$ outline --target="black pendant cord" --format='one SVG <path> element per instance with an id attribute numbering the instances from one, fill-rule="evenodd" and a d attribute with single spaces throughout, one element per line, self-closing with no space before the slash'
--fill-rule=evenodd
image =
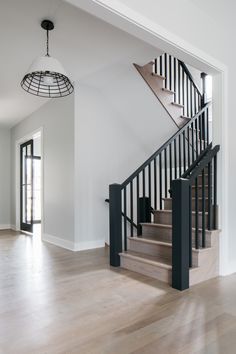
<path id="1" fill-rule="evenodd" d="M 49 53 L 49 31 L 47 28 L 47 35 L 46 50 L 46 56 L 50 57 L 48 56 L 50 56 Z"/>

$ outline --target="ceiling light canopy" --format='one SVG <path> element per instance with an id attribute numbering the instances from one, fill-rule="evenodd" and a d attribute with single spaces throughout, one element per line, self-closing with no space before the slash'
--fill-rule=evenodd
<path id="1" fill-rule="evenodd" d="M 51 98 L 56 98 L 66 96 L 73 92 L 74 88 L 65 71 L 63 67 L 59 61 L 49 55 L 49 31 L 54 30 L 54 23 L 48 20 L 43 20 L 41 26 L 47 33 L 46 51 L 46 55 L 35 59 L 28 71 L 21 82 L 21 87 L 27 92 L 34 95 L 42 97 Z"/>

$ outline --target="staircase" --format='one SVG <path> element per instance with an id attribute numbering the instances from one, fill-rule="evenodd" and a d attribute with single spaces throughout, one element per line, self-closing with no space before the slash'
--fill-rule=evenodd
<path id="1" fill-rule="evenodd" d="M 175 58 L 166 54 L 143 67 L 136 66 L 138 70 L 180 129 L 141 166 L 128 178 L 121 184 L 110 185 L 110 265 L 119 266 L 151 277 L 165 282 L 182 291 L 195 284 L 217 276 L 219 272 L 219 235 L 217 209 L 217 154 L 220 146 L 213 147 L 209 139 L 209 103 L 204 105 L 203 96 L 197 88 L 184 65 Z"/>

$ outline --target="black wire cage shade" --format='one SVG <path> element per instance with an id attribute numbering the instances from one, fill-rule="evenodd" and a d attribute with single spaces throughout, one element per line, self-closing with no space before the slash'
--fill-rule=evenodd
<path id="1" fill-rule="evenodd" d="M 49 55 L 49 31 L 54 28 L 54 24 L 48 20 L 44 20 L 41 24 L 42 28 L 47 31 L 47 50 L 46 55 L 38 58 L 33 62 L 28 72 L 24 77 L 21 82 L 21 87 L 27 92 L 34 95 L 47 98 L 58 98 L 66 96 L 70 94 L 75 90 L 63 67 L 59 61 Z"/>

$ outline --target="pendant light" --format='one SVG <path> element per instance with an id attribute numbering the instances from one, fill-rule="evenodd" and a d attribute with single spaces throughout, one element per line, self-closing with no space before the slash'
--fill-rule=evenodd
<path id="1" fill-rule="evenodd" d="M 28 71 L 21 82 L 21 87 L 27 92 L 34 95 L 47 98 L 57 98 L 69 95 L 73 92 L 74 88 L 65 71 L 63 67 L 59 61 L 49 55 L 49 31 L 54 30 L 54 25 L 52 21 L 48 20 L 42 20 L 41 27 L 46 31 L 47 35 L 46 50 L 46 55 L 35 59 Z"/>

